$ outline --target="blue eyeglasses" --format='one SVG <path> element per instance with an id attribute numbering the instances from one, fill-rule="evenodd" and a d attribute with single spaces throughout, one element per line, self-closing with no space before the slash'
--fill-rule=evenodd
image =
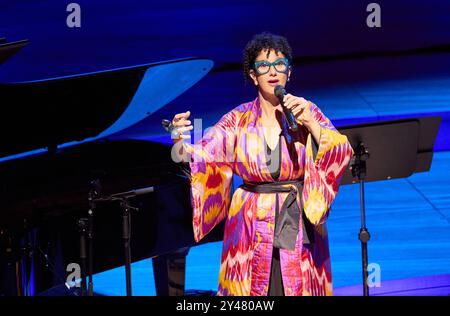
<path id="1" fill-rule="evenodd" d="M 265 60 L 261 61 L 256 61 L 254 64 L 254 68 L 258 75 L 263 75 L 270 71 L 271 66 L 273 66 L 276 71 L 280 73 L 285 73 L 287 72 L 289 67 L 289 63 L 287 58 L 278 58 L 278 59 L 271 63 L 270 62 Z"/>

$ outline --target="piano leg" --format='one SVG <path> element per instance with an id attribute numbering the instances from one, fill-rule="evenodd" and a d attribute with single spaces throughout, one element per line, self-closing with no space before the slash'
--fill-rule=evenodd
<path id="1" fill-rule="evenodd" d="M 185 279 L 186 257 L 189 251 L 189 248 L 182 248 L 176 252 L 152 258 L 154 276 L 155 282 L 156 292 L 158 296 L 180 296 L 184 295 L 185 287 Z"/>

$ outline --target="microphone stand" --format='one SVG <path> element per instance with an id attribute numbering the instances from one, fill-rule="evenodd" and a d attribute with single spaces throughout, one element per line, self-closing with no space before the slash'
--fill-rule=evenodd
<path id="1" fill-rule="evenodd" d="M 81 296 L 85 296 L 86 294 L 86 237 L 87 223 L 87 219 L 85 218 L 80 218 L 78 221 L 78 225 L 80 237 L 80 252 L 81 268 L 80 266 L 81 272 Z"/>
<path id="2" fill-rule="evenodd" d="M 98 196 L 101 189 L 100 183 L 101 182 L 97 179 L 91 182 L 91 188 L 88 195 L 89 209 L 88 211 L 87 226 L 88 255 L 88 296 L 94 296 L 93 285 L 93 234 L 94 216 L 94 212 L 96 207 L 95 198 Z"/>
<path id="3" fill-rule="evenodd" d="M 122 235 L 124 248 L 125 260 L 126 282 L 126 290 L 127 296 L 132 296 L 131 275 L 131 247 L 130 243 L 131 237 L 131 217 L 130 210 L 134 210 L 138 211 L 138 209 L 131 206 L 127 198 L 120 199 L 120 205 L 123 211 L 122 220 Z"/>
<path id="4" fill-rule="evenodd" d="M 100 181 L 97 179 L 91 182 L 91 188 L 88 194 L 89 209 L 87 218 L 80 218 L 78 221 L 78 225 L 80 236 L 80 249 L 81 271 L 81 296 L 86 296 L 86 292 L 88 296 L 94 296 L 93 285 L 93 229 L 94 213 L 96 205 L 95 200 L 101 190 Z M 89 282 L 85 282 L 87 278 Z"/>
<path id="5" fill-rule="evenodd" d="M 125 262 L 126 280 L 126 296 L 132 296 L 131 271 L 131 211 L 133 210 L 138 211 L 139 209 L 133 206 L 129 203 L 129 199 L 136 196 L 148 193 L 154 192 L 154 187 L 148 187 L 146 188 L 138 189 L 119 193 L 113 194 L 109 196 L 95 199 L 92 200 L 95 202 L 103 202 L 108 201 L 119 202 L 122 209 L 122 237 L 123 241 Z"/>

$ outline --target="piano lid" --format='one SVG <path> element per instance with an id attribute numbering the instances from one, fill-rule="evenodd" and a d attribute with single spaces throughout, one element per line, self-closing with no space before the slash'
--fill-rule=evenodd
<path id="1" fill-rule="evenodd" d="M 28 40 L 22 40 L 20 41 L 7 43 L 6 38 L 0 38 L 0 64 L 4 63 L 5 61 L 20 51 L 22 48 L 28 44 Z"/>
<path id="2" fill-rule="evenodd" d="M 136 124 L 174 99 L 192 86 L 208 73 L 214 64 L 211 60 L 196 58 L 180 59 L 84 74 L 26 82 L 0 84 L 1 113 L 0 118 L 0 162 L 43 152 L 49 149 L 62 148 L 107 137 Z"/>

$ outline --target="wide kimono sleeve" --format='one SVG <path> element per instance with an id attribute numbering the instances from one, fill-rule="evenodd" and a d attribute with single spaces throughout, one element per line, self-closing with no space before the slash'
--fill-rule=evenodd
<path id="1" fill-rule="evenodd" d="M 315 225 L 323 224 L 328 217 L 331 205 L 338 191 L 340 180 L 352 156 L 353 152 L 352 148 L 345 135 L 340 134 L 315 104 L 311 104 L 311 109 L 314 119 L 321 125 L 319 145 L 316 144 L 311 134 L 308 135 L 306 145 L 305 173 L 304 178 L 304 187 L 302 196 L 305 214 L 309 221 Z"/>
<path id="2" fill-rule="evenodd" d="M 194 145 L 187 143 L 183 143 L 184 148 L 190 157 L 189 165 L 190 169 L 191 199 L 193 211 L 193 222 L 194 238 L 198 242 L 226 217 L 230 203 L 231 197 L 231 188 L 233 173 L 234 147 L 236 135 L 236 113 L 232 111 L 223 116 L 211 129 L 207 130 L 201 140 Z"/>

